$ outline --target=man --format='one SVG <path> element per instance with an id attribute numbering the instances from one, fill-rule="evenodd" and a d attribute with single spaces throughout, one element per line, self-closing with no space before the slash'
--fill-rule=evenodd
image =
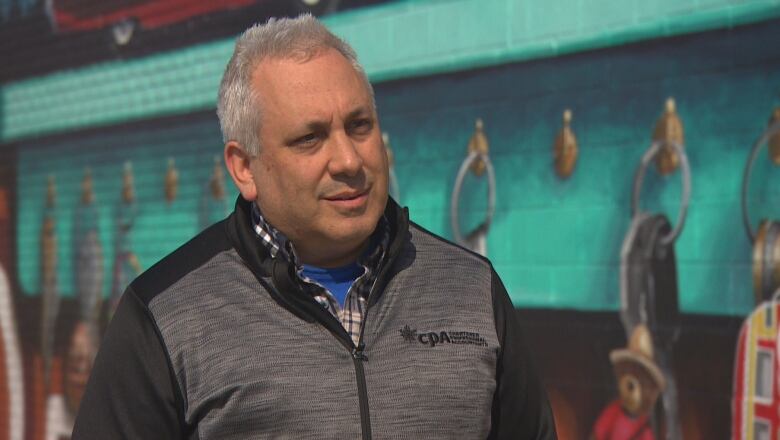
<path id="1" fill-rule="evenodd" d="M 441 438 L 555 438 L 553 419 L 544 393 L 532 369 L 509 298 L 488 261 L 430 234 L 408 220 L 408 213 L 387 197 L 388 165 L 370 85 L 352 50 L 309 15 L 253 27 L 240 36 L 222 81 L 217 109 L 224 137 L 226 166 L 241 193 L 232 216 L 208 229 L 131 283 L 108 329 L 76 422 L 74 439 Z"/>

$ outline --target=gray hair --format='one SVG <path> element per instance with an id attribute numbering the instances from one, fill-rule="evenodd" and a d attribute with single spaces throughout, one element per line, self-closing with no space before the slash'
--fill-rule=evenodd
<path id="1" fill-rule="evenodd" d="M 217 107 L 217 111 L 224 143 L 235 140 L 252 156 L 258 155 L 260 149 L 259 132 L 261 111 L 256 93 L 251 86 L 251 76 L 257 65 L 265 59 L 291 59 L 306 61 L 326 49 L 335 49 L 349 61 L 364 81 L 369 91 L 373 105 L 374 94 L 365 72 L 358 62 L 355 52 L 345 41 L 331 33 L 325 26 L 308 13 L 295 18 L 270 19 L 267 23 L 254 25 L 245 31 L 237 40 L 234 52 L 227 66 L 220 85 Z"/>

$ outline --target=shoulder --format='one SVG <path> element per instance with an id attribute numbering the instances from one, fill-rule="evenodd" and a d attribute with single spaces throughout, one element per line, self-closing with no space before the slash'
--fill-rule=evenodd
<path id="1" fill-rule="evenodd" d="M 461 270 L 467 270 L 469 275 L 481 274 L 489 278 L 493 270 L 492 265 L 488 259 L 483 256 L 465 248 L 427 230 L 416 223 L 410 222 L 410 237 L 418 263 L 431 269 L 444 272 L 450 275 L 455 276 L 462 274 Z"/>
<path id="2" fill-rule="evenodd" d="M 416 224 L 410 222 L 409 239 L 406 255 L 411 257 L 405 260 L 413 262 L 399 273 L 399 284 L 415 292 L 419 301 L 436 301 L 476 313 L 484 314 L 484 319 L 492 318 L 494 279 L 494 272 L 489 260 L 481 256 L 428 231 Z M 426 292 L 421 296 L 419 292 Z"/>
<path id="3" fill-rule="evenodd" d="M 171 291 L 173 287 L 185 282 L 188 278 L 201 276 L 221 260 L 225 259 L 233 248 L 226 232 L 226 221 L 224 220 L 211 226 L 171 253 L 163 258 L 140 275 L 131 283 L 130 288 L 144 305 L 148 307 L 150 303 L 163 293 Z"/>
<path id="4" fill-rule="evenodd" d="M 126 293 L 135 297 L 137 306 L 136 320 L 141 312 L 155 329 L 165 350 L 176 368 L 183 368 L 178 363 L 205 340 L 207 332 L 218 323 L 235 324 L 236 303 L 244 305 L 258 303 L 257 280 L 234 248 L 226 230 L 226 221 L 222 221 L 208 228 L 151 267 L 131 283 Z"/>

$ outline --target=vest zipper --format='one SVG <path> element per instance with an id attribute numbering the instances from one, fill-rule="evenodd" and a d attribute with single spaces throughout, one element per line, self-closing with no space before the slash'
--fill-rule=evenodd
<path id="1" fill-rule="evenodd" d="M 317 311 L 313 314 L 309 314 L 312 318 L 326 329 L 350 352 L 355 370 L 358 391 L 359 407 L 361 424 L 362 440 L 372 440 L 369 408 L 367 391 L 367 387 L 363 362 L 369 361 L 364 351 L 365 345 L 362 341 L 365 322 L 361 328 L 357 346 L 353 341 L 340 322 L 336 321 L 334 317 L 317 305 Z M 335 325 L 331 325 L 327 322 L 330 321 Z"/>
<path id="2" fill-rule="evenodd" d="M 368 362 L 368 357 L 364 354 L 365 346 L 363 338 L 368 310 L 373 303 L 372 298 L 376 298 L 375 291 L 378 286 L 383 286 L 395 258 L 390 254 L 376 278 L 367 299 L 366 309 L 358 340 L 357 347 L 347 333 L 339 321 L 338 325 L 339 331 L 326 324 L 327 319 L 318 319 L 317 312 L 312 317 L 332 333 L 351 353 L 355 370 L 358 389 L 359 407 L 360 412 L 362 440 L 371 440 L 372 437 L 367 387 L 363 362 Z M 398 251 L 391 242 L 389 248 L 386 252 Z M 408 210 L 404 210 L 405 221 L 408 222 Z M 266 290 L 273 291 L 270 287 L 266 286 Z M 262 280 L 262 276 L 257 275 L 258 280 Z M 329 318 L 334 318 L 329 313 L 323 312 L 328 314 Z M 318 306 L 318 312 L 323 311 Z"/>
<path id="3" fill-rule="evenodd" d="M 365 345 L 361 342 L 352 351 L 353 362 L 355 367 L 358 389 L 359 405 L 361 422 L 362 440 L 371 440 L 372 436 L 367 391 L 363 362 L 367 361 L 368 359 L 364 352 Z"/>
<path id="4" fill-rule="evenodd" d="M 243 251 L 244 247 L 233 244 L 238 253 L 248 265 L 261 285 L 285 307 L 298 315 L 303 316 L 322 325 L 327 329 L 350 351 L 355 369 L 358 388 L 359 406 L 361 421 L 362 440 L 371 440 L 372 438 L 366 379 L 363 365 L 368 359 L 364 352 L 363 335 L 366 323 L 362 323 L 357 346 L 356 346 L 339 321 L 338 325 L 339 331 L 327 324 L 327 318 L 322 319 L 322 309 L 317 305 L 315 312 L 286 298 L 279 287 L 282 283 L 278 280 L 288 279 L 283 272 L 284 268 L 277 269 L 278 260 L 273 260 L 273 264 L 268 272 L 273 279 L 274 283 L 267 283 L 264 279 L 265 274 L 256 269 L 264 263 L 262 259 L 253 258 L 253 254 Z M 374 291 L 380 285 L 384 284 L 385 280 L 395 258 L 394 254 L 402 248 L 397 243 L 400 238 L 396 237 L 390 244 L 386 252 L 390 253 L 375 281 L 369 294 L 366 309 L 366 315 L 373 301 Z M 399 231 L 406 237 L 408 225 L 408 209 L 404 208 L 399 220 L 401 224 Z M 237 226 L 233 226 L 237 229 L 230 237 L 236 236 L 243 245 Z M 290 290 L 296 290 L 291 283 L 286 283 L 286 288 Z M 330 319 L 334 317 L 328 313 Z"/>
<path id="5" fill-rule="evenodd" d="M 375 297 L 374 291 L 380 283 L 384 283 L 393 259 L 386 261 L 382 270 L 378 273 L 375 281 L 368 296 L 366 309 L 361 326 L 357 347 L 353 344 L 352 355 L 357 379 L 359 403 L 360 407 L 362 440 L 371 440 L 372 438 L 369 407 L 368 402 L 367 388 L 363 363 L 368 361 L 368 357 L 364 354 L 365 345 L 363 341 L 363 337 L 368 314 L 368 309 L 372 304 L 371 298 Z"/>

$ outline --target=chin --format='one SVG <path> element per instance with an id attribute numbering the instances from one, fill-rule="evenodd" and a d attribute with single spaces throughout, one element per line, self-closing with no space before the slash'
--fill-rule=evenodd
<path id="1" fill-rule="evenodd" d="M 354 242 L 361 242 L 366 239 L 369 238 L 376 228 L 376 222 L 369 222 L 364 220 L 360 222 L 344 222 L 349 224 L 343 225 L 337 233 L 339 241 Z"/>
<path id="2" fill-rule="evenodd" d="M 338 242 L 355 242 L 359 243 L 371 236 L 374 231 L 381 216 L 383 215 L 386 202 L 386 198 L 381 200 L 374 195 L 362 209 L 348 210 L 327 209 L 329 211 L 321 212 L 319 217 L 323 223 L 320 223 L 319 229 L 325 233 L 331 241 Z"/>
<path id="3" fill-rule="evenodd" d="M 366 214 L 361 216 L 349 218 L 342 218 L 335 221 L 331 228 L 327 228 L 330 232 L 329 236 L 332 242 L 361 244 L 365 240 L 370 237 L 376 228 L 379 217 Z"/>

